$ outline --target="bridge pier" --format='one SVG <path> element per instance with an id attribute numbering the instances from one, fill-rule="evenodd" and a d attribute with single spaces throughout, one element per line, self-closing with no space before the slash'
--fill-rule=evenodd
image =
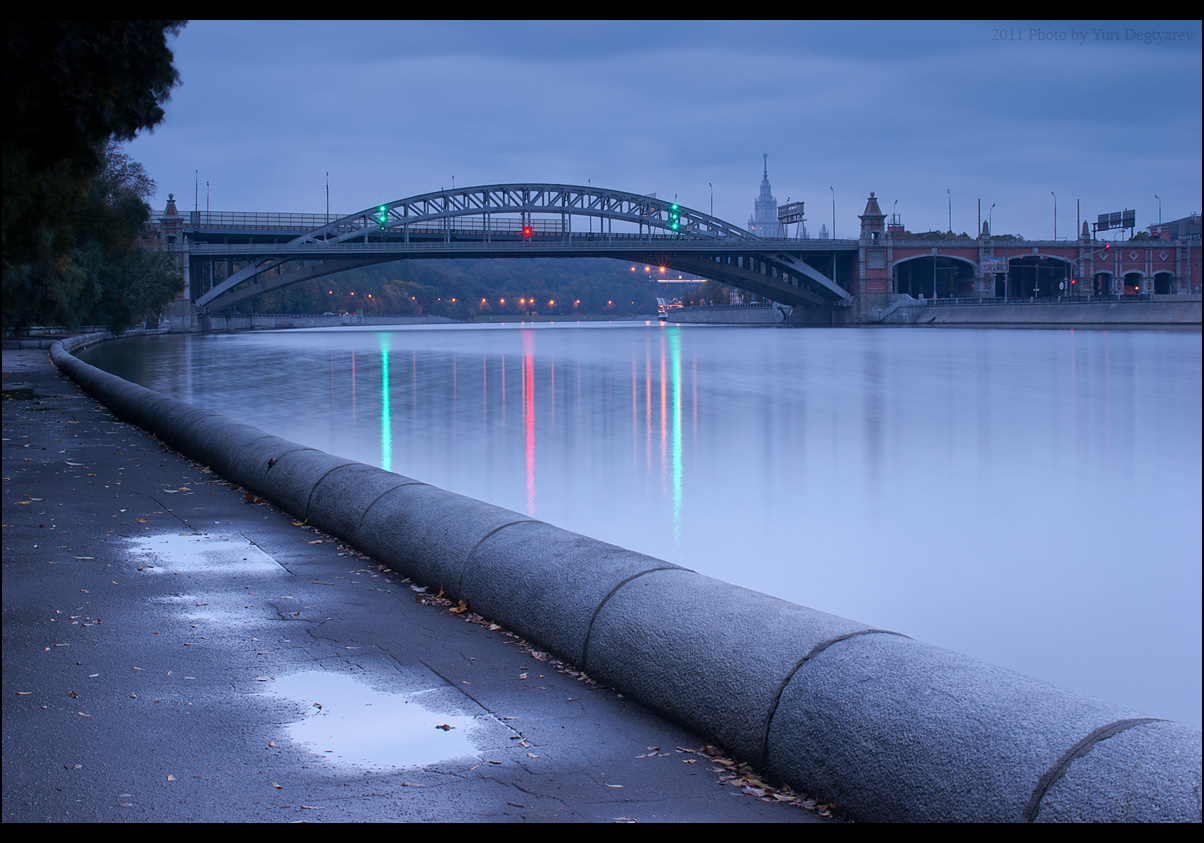
<path id="1" fill-rule="evenodd" d="M 854 324 L 855 308 L 824 305 L 796 305 L 786 317 L 783 323 L 789 326 L 813 327 L 840 326 Z"/>

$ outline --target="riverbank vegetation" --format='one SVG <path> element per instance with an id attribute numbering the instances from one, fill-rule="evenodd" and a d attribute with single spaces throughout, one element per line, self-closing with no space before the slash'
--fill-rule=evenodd
<path id="1" fill-rule="evenodd" d="M 163 308 L 182 286 L 168 256 L 154 248 L 147 230 L 153 184 L 141 166 L 120 151 L 118 144 L 163 120 L 162 105 L 179 79 L 165 39 L 182 28 L 184 21 L 11 21 L 5 25 L 3 176 L 3 326 L 6 333 L 37 324 L 65 325 L 102 324 L 119 333 Z"/>
<path id="2" fill-rule="evenodd" d="M 667 292 L 640 267 L 616 260 L 584 258 L 566 259 L 496 259 L 480 260 L 400 261 L 346 272 L 323 279 L 300 283 L 256 298 L 255 311 L 285 313 L 362 312 L 366 314 L 404 314 L 444 316 L 468 321 L 477 317 L 522 315 L 557 316 L 589 315 L 616 316 L 656 313 L 656 298 Z"/>

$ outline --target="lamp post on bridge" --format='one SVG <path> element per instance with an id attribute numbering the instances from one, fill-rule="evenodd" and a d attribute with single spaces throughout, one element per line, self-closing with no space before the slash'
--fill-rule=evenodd
<path id="1" fill-rule="evenodd" d="M 1054 242 L 1057 238 L 1056 230 L 1057 222 L 1056 193 L 1053 191 L 1051 191 L 1051 196 L 1053 196 L 1054 222 L 1053 231 L 1054 229 Z"/>
<path id="2" fill-rule="evenodd" d="M 830 186 L 830 190 L 832 193 L 832 219 L 833 223 L 832 228 L 832 239 L 836 240 L 836 230 L 835 226 L 836 216 L 835 206 L 834 187 Z"/>

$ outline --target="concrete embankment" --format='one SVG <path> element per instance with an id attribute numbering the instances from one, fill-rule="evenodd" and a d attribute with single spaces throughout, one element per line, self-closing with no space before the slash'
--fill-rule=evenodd
<path id="1" fill-rule="evenodd" d="M 1200 327 L 1202 313 L 1200 295 L 1188 296 L 1171 296 L 1149 300 L 1102 300 L 1051 302 L 1025 302 L 1013 304 L 980 303 L 926 305 L 923 301 L 902 299 L 885 308 L 866 314 L 867 321 L 888 324 L 901 324 L 945 326 L 1003 326 L 1062 327 L 1123 326 L 1150 327 L 1167 326 Z"/>
<path id="2" fill-rule="evenodd" d="M 668 312 L 666 321 L 674 323 L 689 324 L 782 324 L 784 320 L 783 312 L 772 306 L 729 305 L 731 306 L 705 306 L 673 309 Z"/>
<path id="3" fill-rule="evenodd" d="M 863 821 L 1200 821 L 1201 739 L 1199 731 L 1075 694 L 893 633 L 717 581 L 676 565 L 598 541 L 383 470 L 314 450 L 122 380 L 81 362 L 59 344 L 50 351 L 57 366 L 118 414 L 245 488 L 338 537 L 579 665 L 591 675 L 756 764 L 765 773 L 832 800 Z"/>
<path id="4" fill-rule="evenodd" d="M 357 314 L 332 314 L 327 316 L 287 314 L 253 314 L 236 316 L 216 315 L 207 315 L 200 319 L 176 319 L 172 324 L 173 332 L 186 332 L 199 329 L 219 332 L 232 331 L 267 330 L 329 327 L 365 326 L 370 325 L 382 326 L 428 324 L 447 324 L 456 321 L 446 317 L 427 315 L 422 316 Z"/>

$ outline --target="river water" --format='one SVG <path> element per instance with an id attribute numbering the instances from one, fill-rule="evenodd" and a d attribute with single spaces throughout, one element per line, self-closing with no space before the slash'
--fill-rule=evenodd
<path id="1" fill-rule="evenodd" d="M 388 469 L 802 604 L 886 628 L 1148 713 L 1201 725 L 1201 336 L 1199 331 L 880 329 L 791 329 L 615 323 L 326 329 L 226 335 L 137 337 L 97 347 L 83 356 L 102 368 L 298 442 Z"/>

